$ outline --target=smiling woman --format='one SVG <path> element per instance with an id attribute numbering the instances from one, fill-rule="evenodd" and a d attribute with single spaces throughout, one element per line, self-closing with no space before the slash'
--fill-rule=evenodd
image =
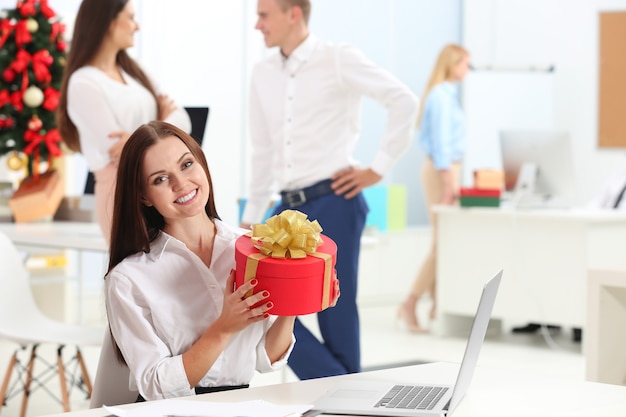
<path id="1" fill-rule="evenodd" d="M 292 349 L 294 317 L 271 315 L 273 304 L 266 299 L 271 295 L 266 291 L 243 298 L 257 283 L 256 278 L 234 290 L 234 243 L 246 230 L 229 226 L 220 220 L 216 210 L 211 177 L 203 151 L 190 135 L 168 123 L 155 121 L 140 127 L 130 136 L 121 154 L 114 207 L 109 266 L 105 279 L 105 298 L 111 333 L 118 348 L 119 359 L 127 364 L 130 370 L 130 385 L 140 393 L 138 401 L 184 396 L 213 391 L 247 387 L 256 370 L 260 372 L 273 371 L 284 366 Z"/>

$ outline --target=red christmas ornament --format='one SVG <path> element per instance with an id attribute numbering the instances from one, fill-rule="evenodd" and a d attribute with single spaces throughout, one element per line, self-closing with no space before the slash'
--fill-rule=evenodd
<path id="1" fill-rule="evenodd" d="M 27 123 L 27 125 L 28 129 L 37 132 L 41 130 L 43 126 L 43 123 L 41 119 L 36 115 L 34 115 Z"/>
<path id="2" fill-rule="evenodd" d="M 63 41 L 60 41 L 56 43 L 57 50 L 61 52 L 65 52 L 67 48 L 67 43 Z"/>
<path id="3" fill-rule="evenodd" d="M 5 68 L 2 74 L 2 77 L 4 81 L 8 83 L 12 83 L 15 79 L 16 77 L 16 73 L 10 68 Z"/>
<path id="4" fill-rule="evenodd" d="M 5 89 L 0 91 L 0 108 L 1 108 L 8 103 L 10 103 L 10 96 L 8 90 Z"/>

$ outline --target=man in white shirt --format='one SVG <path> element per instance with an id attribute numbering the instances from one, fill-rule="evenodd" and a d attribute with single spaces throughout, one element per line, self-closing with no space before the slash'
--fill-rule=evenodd
<path id="1" fill-rule="evenodd" d="M 260 222 L 274 191 L 281 191 L 282 201 L 275 210 L 294 209 L 306 213 L 311 220 L 318 220 L 325 234 L 338 244 L 337 275 L 341 283 L 341 296 L 336 307 L 317 314 L 322 340 L 318 340 L 298 319 L 294 331 L 297 342 L 288 363 L 300 379 L 305 379 L 356 372 L 360 371 L 360 342 L 358 313 L 356 303 L 358 262 L 361 236 L 368 208 L 360 191 L 379 182 L 409 146 L 418 109 L 418 101 L 408 88 L 386 71 L 376 66 L 359 51 L 347 45 L 335 45 L 320 41 L 308 31 L 310 0 L 258 0 L 256 29 L 261 30 L 267 47 L 279 47 L 280 51 L 257 64 L 252 74 L 250 100 L 250 118 L 252 153 L 248 200 L 242 218 L 242 227 Z M 388 121 L 379 151 L 369 168 L 359 168 L 351 157 L 359 135 L 361 98 L 365 95 L 374 99 L 388 110 Z"/>

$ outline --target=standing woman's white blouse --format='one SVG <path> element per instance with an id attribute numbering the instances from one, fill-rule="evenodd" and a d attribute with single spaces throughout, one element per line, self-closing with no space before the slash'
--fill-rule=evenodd
<path id="1" fill-rule="evenodd" d="M 225 284 L 231 270 L 235 268 L 234 247 L 236 239 L 246 231 L 215 220 L 216 232 L 210 269 L 180 241 L 162 232 L 159 237 L 152 242 L 149 253 L 140 252 L 125 259 L 108 274 L 105 281 L 106 305 L 112 332 L 131 371 L 130 389 L 137 388 L 141 395 L 148 400 L 194 395 L 194 390 L 189 385 L 183 366 L 182 355 L 219 316 L 222 310 Z M 254 375 L 255 369 L 261 372 L 277 370 L 284 366 L 295 342 L 293 335 L 290 348 L 280 360 L 271 364 L 265 349 L 265 334 L 277 317 L 271 315 L 269 319 L 253 324 L 235 335 L 209 371 L 197 385 L 202 387 L 248 384 Z"/>
<path id="2" fill-rule="evenodd" d="M 152 94 L 136 80 L 122 70 L 123 83 L 118 82 L 99 69 L 91 66 L 85 66 L 75 71 L 71 76 L 68 83 L 68 114 L 78 131 L 81 147 L 81 151 L 87 162 L 89 169 L 95 172 L 105 167 L 110 161 L 108 150 L 117 140 L 109 137 L 112 132 L 123 131 L 131 133 L 141 125 L 156 119 L 158 106 L 156 101 Z M 179 107 L 165 120 L 186 132 L 190 132 L 191 126 L 190 118 L 184 108 Z M 151 80 L 157 94 L 163 93 L 159 89 L 155 82 Z"/>

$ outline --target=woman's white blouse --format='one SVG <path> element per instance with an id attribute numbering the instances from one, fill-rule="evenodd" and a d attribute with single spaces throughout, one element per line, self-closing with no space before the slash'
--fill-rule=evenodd
<path id="1" fill-rule="evenodd" d="M 162 232 L 152 244 L 149 253 L 140 253 L 128 257 L 114 268 L 105 278 L 105 289 L 107 310 L 112 332 L 131 371 L 130 389 L 137 389 L 143 397 L 150 400 L 194 395 L 193 388 L 189 384 L 182 362 L 182 355 L 219 316 L 222 309 L 226 281 L 231 270 L 235 268 L 234 253 L 235 240 L 246 230 L 232 227 L 216 220 L 216 232 L 211 267 L 207 268 L 205 264 L 180 241 Z M 295 342 L 293 335 L 290 348 L 280 360 L 271 364 L 265 349 L 265 334 L 277 317 L 272 316 L 267 320 L 254 324 L 235 335 L 211 368 L 198 384 L 203 387 L 248 384 L 256 371 L 265 372 L 279 369 L 285 365 Z"/>
<path id="2" fill-rule="evenodd" d="M 68 85 L 67 112 L 78 131 L 81 147 L 81 151 L 87 162 L 89 169 L 94 172 L 103 168 L 110 162 L 109 149 L 117 139 L 109 137 L 112 132 L 125 131 L 131 133 L 141 125 L 157 118 L 157 102 L 150 92 L 133 77 L 122 71 L 125 83 L 121 83 L 109 77 L 106 73 L 92 66 L 85 66 L 77 70 L 71 75 Z M 165 121 L 172 123 L 186 132 L 190 132 L 191 126 L 189 115 L 182 107 L 178 107 Z M 162 94 L 155 82 L 151 80 L 157 94 Z"/>

